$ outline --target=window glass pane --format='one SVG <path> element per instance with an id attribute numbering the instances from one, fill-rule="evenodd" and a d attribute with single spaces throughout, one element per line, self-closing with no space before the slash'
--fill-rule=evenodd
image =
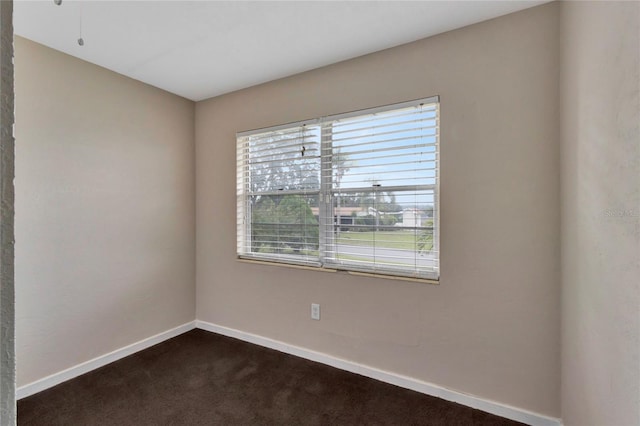
<path id="1" fill-rule="evenodd" d="M 317 194 L 313 195 L 262 195 L 250 197 L 252 214 L 251 221 L 251 253 L 280 254 L 295 256 L 318 256 L 319 232 Z"/>
<path id="2" fill-rule="evenodd" d="M 326 127 L 327 131 L 331 133 L 331 153 L 333 157 L 332 173 L 334 186 L 340 188 L 356 188 L 379 184 L 383 186 L 422 185 L 434 185 L 436 181 L 437 152 L 436 147 L 437 128 L 436 111 L 423 106 L 339 120 Z"/>
<path id="3" fill-rule="evenodd" d="M 248 171 L 248 178 L 251 192 L 275 191 L 280 190 L 319 190 L 320 184 L 320 129 L 317 125 L 309 127 L 305 126 L 294 130 L 285 130 L 250 136 L 247 141 Z"/>
<path id="4" fill-rule="evenodd" d="M 363 192 L 345 192 L 335 193 L 333 197 L 334 222 L 333 229 L 333 245 L 330 258 L 337 263 L 383 270 L 394 270 L 401 269 L 413 272 L 417 275 L 431 271 L 436 265 L 437 252 L 434 243 L 434 190 L 410 191 L 394 191 L 374 190 Z"/>

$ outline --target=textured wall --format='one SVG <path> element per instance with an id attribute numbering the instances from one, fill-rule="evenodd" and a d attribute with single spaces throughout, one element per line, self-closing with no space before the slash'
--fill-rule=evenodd
<path id="1" fill-rule="evenodd" d="M 558 4 L 553 3 L 419 41 L 205 101 L 196 104 L 197 272 L 197 319 L 246 331 L 551 416 L 559 417 L 560 313 L 559 213 Z M 440 286 L 236 262 L 235 257 L 235 132 L 423 97 L 441 95 L 441 161 L 442 265 Z M 311 321 L 308 315 L 311 302 L 322 303 L 322 321 Z"/>
<path id="2" fill-rule="evenodd" d="M 0 349 L 0 426 L 15 424 L 15 356 L 14 333 L 14 163 L 14 148 L 13 127 L 14 119 L 13 52 L 12 1 L 0 1 L 0 73 L 1 77 L 0 88 Z"/>
<path id="3" fill-rule="evenodd" d="M 562 416 L 566 426 L 610 425 L 635 426 L 640 425 L 640 2 L 565 2 L 562 7 L 562 195 Z"/>
<path id="4" fill-rule="evenodd" d="M 20 386 L 193 320 L 195 316 L 194 141 L 194 103 L 27 40 L 17 37 L 15 46 L 16 76 L 16 231 L 16 323 L 17 382 Z"/>

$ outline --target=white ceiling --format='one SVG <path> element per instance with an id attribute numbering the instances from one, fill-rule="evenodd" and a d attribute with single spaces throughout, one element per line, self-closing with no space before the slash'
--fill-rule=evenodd
<path id="1" fill-rule="evenodd" d="M 16 34 L 130 77 L 196 101 L 409 42 L 544 3 L 545 1 L 289 1 L 64 1 L 57 7 L 52 0 L 42 1 L 16 0 L 14 7 L 14 24 Z M 85 44 L 81 48 L 77 42 L 80 32 L 80 16 L 82 16 L 82 34 Z"/>

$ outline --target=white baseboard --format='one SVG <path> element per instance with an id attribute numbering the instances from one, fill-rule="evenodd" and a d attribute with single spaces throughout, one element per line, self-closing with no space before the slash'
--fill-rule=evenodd
<path id="1" fill-rule="evenodd" d="M 20 387 L 16 390 L 16 398 L 21 399 L 29 396 L 113 362 L 193 329 L 198 328 L 269 348 L 381 381 L 477 409 L 506 418 L 534 426 L 562 426 L 561 420 L 497 402 L 466 394 L 413 378 L 382 370 L 372 367 L 261 336 L 199 320 L 195 320 L 145 339 Z"/>
<path id="2" fill-rule="evenodd" d="M 16 399 L 24 398 L 96 369 L 164 341 L 184 333 L 195 328 L 195 320 L 134 343 L 101 356 L 95 358 L 33 382 L 20 387 L 16 391 Z"/>
<path id="3" fill-rule="evenodd" d="M 560 419 L 546 416 L 508 405 L 452 390 L 433 384 L 361 364 L 322 353 L 299 347 L 268 338 L 234 329 L 203 321 L 197 320 L 194 325 L 198 328 L 266 347 L 364 376 L 453 402 L 509 419 L 534 426 L 563 426 Z"/>

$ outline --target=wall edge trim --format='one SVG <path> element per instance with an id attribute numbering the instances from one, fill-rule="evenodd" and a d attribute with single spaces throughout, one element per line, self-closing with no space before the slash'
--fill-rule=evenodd
<path id="1" fill-rule="evenodd" d="M 16 393 L 16 399 L 21 399 L 32 395 L 52 387 L 101 367 L 172 338 L 196 328 L 196 321 L 192 321 L 181 325 L 136 342 L 108 353 L 79 364 L 17 388 Z"/>
<path id="2" fill-rule="evenodd" d="M 362 364 L 323 353 L 300 347 L 280 341 L 197 319 L 194 324 L 197 328 L 265 347 L 313 361 L 401 387 L 470 407 L 512 420 L 535 426 L 562 426 L 561 419 L 551 417 L 509 405 L 453 390 L 434 384 Z"/>

